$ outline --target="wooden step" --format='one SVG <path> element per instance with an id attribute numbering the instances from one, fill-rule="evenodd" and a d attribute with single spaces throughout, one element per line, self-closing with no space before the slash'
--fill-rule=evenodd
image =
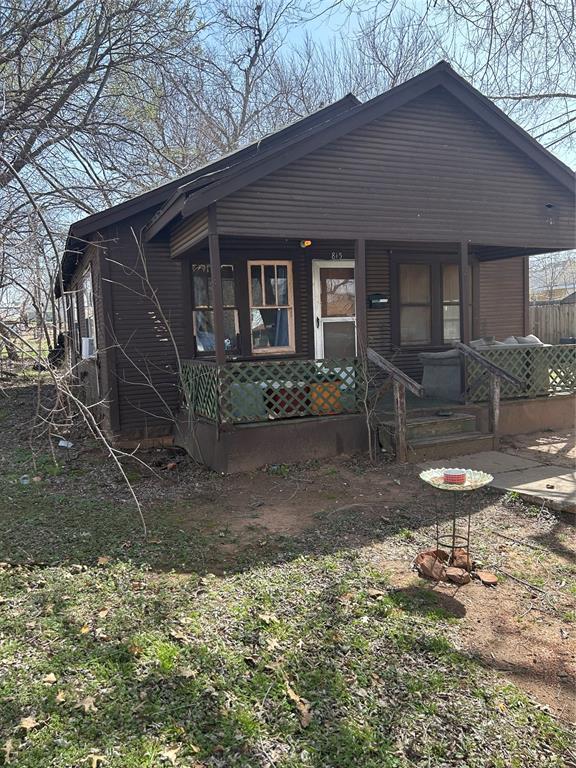
<path id="1" fill-rule="evenodd" d="M 468 433 L 420 438 L 408 442 L 408 462 L 417 462 L 428 459 L 439 459 L 497 449 L 498 440 L 491 434 L 486 434 L 477 431 Z"/>
<path id="2" fill-rule="evenodd" d="M 439 436 L 469 432 L 475 432 L 477 424 L 475 415 L 466 413 L 454 413 L 449 416 L 428 415 L 408 418 L 406 428 L 407 440 L 423 438 L 430 436 Z M 389 434 L 393 434 L 395 430 L 395 423 L 393 419 L 388 419 L 381 422 L 380 426 Z"/>

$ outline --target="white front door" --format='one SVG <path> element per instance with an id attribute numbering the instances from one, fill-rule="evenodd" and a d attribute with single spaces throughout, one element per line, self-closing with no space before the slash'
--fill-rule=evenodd
<path id="1" fill-rule="evenodd" d="M 356 321 L 354 260 L 337 260 L 333 261 L 313 260 L 313 298 L 315 345 L 315 355 L 317 359 L 342 359 L 356 356 Z"/>

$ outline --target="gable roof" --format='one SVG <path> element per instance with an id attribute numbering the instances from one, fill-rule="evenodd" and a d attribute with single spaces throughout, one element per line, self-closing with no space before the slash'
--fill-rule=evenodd
<path id="1" fill-rule="evenodd" d="M 163 203 L 177 190 L 184 187 L 198 179 L 213 174 L 253 157 L 285 140 L 294 139 L 318 124 L 323 125 L 361 103 L 351 92 L 342 98 L 243 147 L 197 168 L 191 172 L 120 203 L 79 220 L 72 225 L 75 234 L 79 235 L 93 233 L 97 228 L 107 226 L 134 214 Z"/>
<path id="2" fill-rule="evenodd" d="M 181 177 L 105 210 L 79 220 L 71 226 L 62 263 L 62 274 L 65 287 L 73 273 L 89 235 L 100 229 L 154 207 L 158 208 L 147 227 L 144 235 L 150 240 L 175 218 L 185 218 L 241 188 L 370 122 L 437 88 L 442 87 L 571 192 L 575 194 L 575 175 L 571 169 L 540 144 L 493 103 L 465 80 L 444 60 L 426 71 L 364 103 L 351 94 L 261 139 Z"/>
<path id="3" fill-rule="evenodd" d="M 256 155 L 239 158 L 237 162 L 200 174 L 179 188 L 156 215 L 147 228 L 146 237 L 150 240 L 177 216 L 185 218 L 245 186 L 368 123 L 381 117 L 420 96 L 438 87 L 443 88 L 574 194 L 575 190 L 575 176 L 571 169 L 540 144 L 490 100 L 473 87 L 446 62 L 441 61 L 430 69 L 368 101 L 343 112 L 331 121 L 319 121 L 304 131 L 288 137 L 279 144 L 271 144 Z"/>
<path id="4" fill-rule="evenodd" d="M 317 124 L 325 125 L 361 103 L 353 94 L 349 93 L 342 98 L 258 140 L 202 166 L 187 174 L 127 200 L 77 221 L 70 226 L 61 265 L 63 286 L 66 288 L 81 257 L 90 235 L 103 228 L 111 225 L 149 209 L 163 205 L 181 188 L 200 178 L 209 178 L 224 169 L 232 167 L 242 161 L 246 161 L 275 146 L 290 140 L 306 132 Z M 55 289 L 56 298 L 61 295 L 59 277 Z"/>

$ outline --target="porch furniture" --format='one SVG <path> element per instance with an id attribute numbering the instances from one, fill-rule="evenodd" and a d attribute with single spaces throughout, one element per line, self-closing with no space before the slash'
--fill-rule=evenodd
<path id="1" fill-rule="evenodd" d="M 426 397 L 437 398 L 452 401 L 461 401 L 461 354 L 456 350 L 449 350 L 444 352 L 434 353 L 420 353 L 419 358 L 423 368 L 423 374 L 422 383 Z"/>

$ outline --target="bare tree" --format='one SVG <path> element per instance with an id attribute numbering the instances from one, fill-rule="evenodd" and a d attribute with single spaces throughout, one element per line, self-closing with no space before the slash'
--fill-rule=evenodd
<path id="1" fill-rule="evenodd" d="M 576 251 L 568 251 L 561 254 L 550 253 L 531 257 L 530 262 L 530 295 L 533 300 L 551 301 L 563 298 L 566 294 L 576 292 Z"/>

